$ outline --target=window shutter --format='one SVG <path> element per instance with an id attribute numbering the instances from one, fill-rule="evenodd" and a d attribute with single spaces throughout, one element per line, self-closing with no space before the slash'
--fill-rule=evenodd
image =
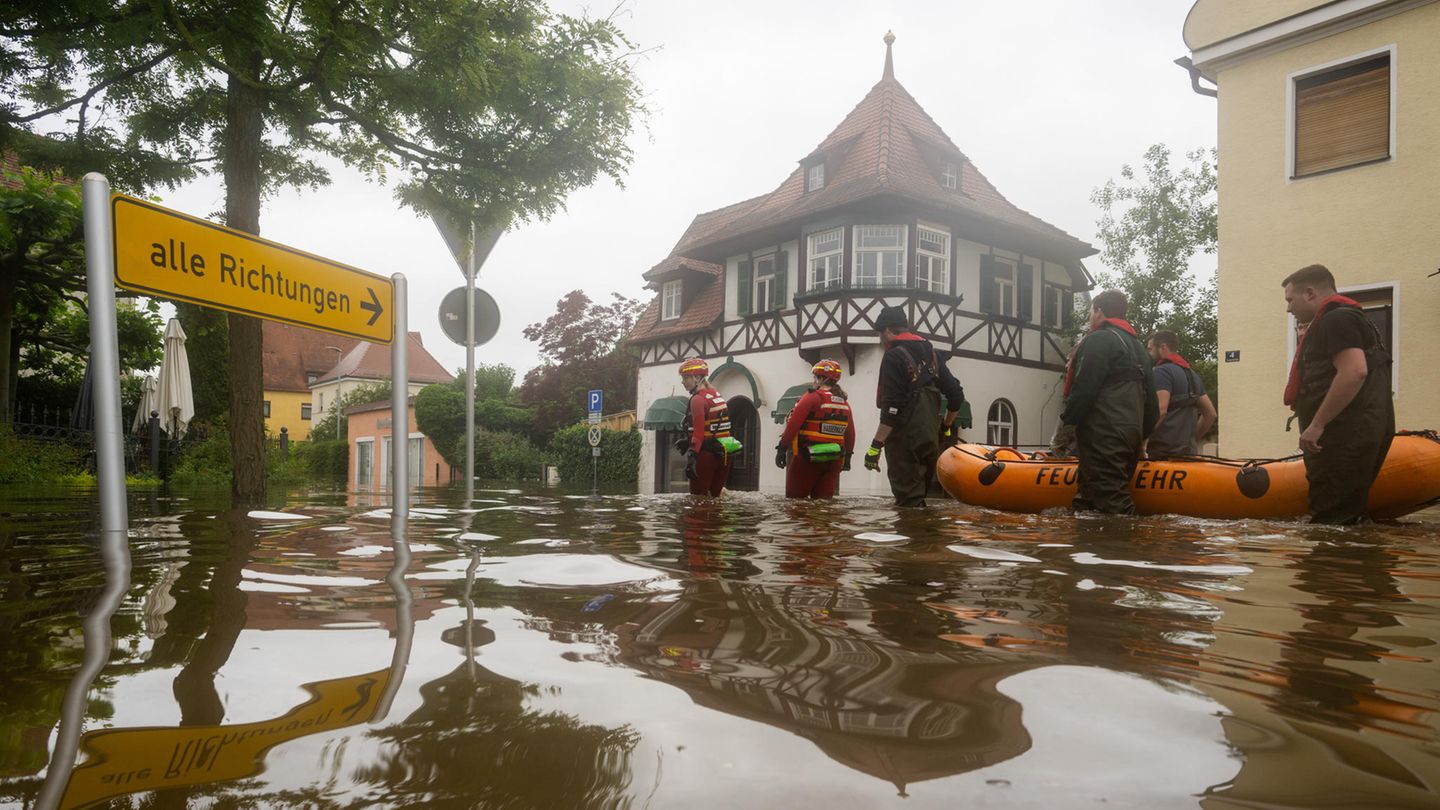
<path id="1" fill-rule="evenodd" d="M 1017 270 L 1017 292 L 1018 302 L 1017 311 L 1021 320 L 1029 322 L 1033 319 L 1034 266 L 1026 264 L 1020 264 Z"/>
<path id="2" fill-rule="evenodd" d="M 995 283 L 995 265 L 993 256 L 986 254 L 982 254 L 980 268 L 980 311 L 984 313 L 993 313 L 997 311 L 997 305 Z"/>
<path id="3" fill-rule="evenodd" d="M 788 254 L 784 250 L 777 252 L 775 259 L 775 274 L 771 289 L 772 295 L 771 308 L 778 310 L 786 308 L 788 304 L 787 286 L 788 278 Z"/>
<path id="4" fill-rule="evenodd" d="M 1390 64 L 1387 56 L 1298 81 L 1295 86 L 1294 159 L 1294 176 L 1298 177 L 1388 157 L 1390 153 Z"/>
<path id="5" fill-rule="evenodd" d="M 1055 289 L 1058 293 L 1058 288 L 1046 286 L 1042 288 L 1042 325 L 1047 326 L 1058 322 L 1058 314 L 1057 309 L 1060 301 L 1055 297 L 1051 295 L 1051 291 Z"/>
<path id="6" fill-rule="evenodd" d="M 1065 308 L 1060 321 L 1062 328 L 1069 329 L 1074 324 L 1076 304 L 1076 296 L 1073 290 L 1066 290 L 1064 297 L 1064 306 Z"/>
<path id="7" fill-rule="evenodd" d="M 741 316 L 750 315 L 752 306 L 751 302 L 753 291 L 752 264 L 749 259 L 743 259 L 738 263 L 737 284 L 737 313 Z"/>

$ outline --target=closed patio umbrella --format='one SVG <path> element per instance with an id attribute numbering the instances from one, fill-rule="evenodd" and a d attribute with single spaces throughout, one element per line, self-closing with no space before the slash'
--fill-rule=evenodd
<path id="1" fill-rule="evenodd" d="M 186 335 L 177 318 L 172 318 L 167 325 L 164 338 L 164 351 L 159 375 L 156 410 L 160 413 L 161 426 L 171 438 L 177 440 L 183 437 L 195 412 L 190 369 L 187 351 L 185 347 Z"/>
<path id="2" fill-rule="evenodd" d="M 156 378 L 150 375 L 146 375 L 142 383 L 142 392 L 135 416 L 132 422 L 132 434 L 140 434 L 145 432 L 151 412 L 158 410 L 158 384 Z"/>

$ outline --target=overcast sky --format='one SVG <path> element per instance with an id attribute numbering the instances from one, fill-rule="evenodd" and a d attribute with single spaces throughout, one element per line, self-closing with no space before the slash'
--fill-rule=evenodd
<path id="1" fill-rule="evenodd" d="M 634 161 L 622 188 L 608 182 L 573 194 L 566 209 L 547 222 L 524 223 L 504 236 L 481 271 L 479 285 L 494 296 L 503 314 L 499 334 L 476 352 L 478 363 L 510 363 L 520 374 L 538 362 L 534 348 L 521 334 L 525 325 L 547 318 L 560 296 L 577 287 L 599 301 L 613 292 L 648 299 L 640 274 L 665 257 L 694 215 L 773 190 L 861 99 L 882 74 L 885 31 L 893 29 L 896 77 L 999 190 L 1016 205 L 1093 244 L 1097 216 L 1089 194 L 1156 142 L 1180 152 L 1215 145 L 1215 101 L 1192 93 L 1187 75 L 1171 61 L 1186 54 L 1180 31 L 1193 0 L 807 0 L 629 0 L 617 20 L 637 46 L 648 51 L 636 64 L 650 113 L 633 137 Z M 332 185 L 318 192 L 282 191 L 262 211 L 262 236 L 378 273 L 404 272 L 410 281 L 410 329 L 422 332 L 425 346 L 448 368 L 464 367 L 464 350 L 443 337 L 436 315 L 442 295 L 464 281 L 432 224 L 397 206 L 390 193 L 339 167 Z M 219 180 L 207 179 L 165 196 L 164 205 L 201 216 L 224 208 Z M 611 6 L 552 0 L 552 10 L 607 15 Z"/>

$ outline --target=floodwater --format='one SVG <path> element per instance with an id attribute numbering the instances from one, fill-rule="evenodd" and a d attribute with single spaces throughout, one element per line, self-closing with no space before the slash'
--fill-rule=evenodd
<path id="1" fill-rule="evenodd" d="M 0 505 L 0 806 L 670 808 L 850 807 L 1433 808 L 1440 802 L 1440 517 L 1432 512 L 1395 525 L 1347 531 L 1288 523 L 1011 515 L 950 504 L 900 511 L 877 499 L 801 504 L 741 492 L 710 503 L 684 496 L 578 495 L 539 489 L 483 491 L 468 505 L 453 490 L 420 491 L 407 527 L 359 495 L 291 493 L 253 516 L 201 495 L 132 494 L 129 543 L 97 536 L 91 494 L 5 492 Z"/>

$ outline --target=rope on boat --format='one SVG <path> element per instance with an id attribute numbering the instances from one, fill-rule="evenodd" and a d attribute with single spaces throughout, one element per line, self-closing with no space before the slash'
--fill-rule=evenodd
<path id="1" fill-rule="evenodd" d="M 1281 457 L 1266 459 L 1233 459 L 1207 454 L 1188 454 L 1167 456 L 1156 461 L 1206 462 L 1244 469 L 1251 469 L 1265 465 L 1292 461 L 1303 458 L 1303 453 L 1297 453 Z M 1061 462 L 1073 460 L 1074 456 L 1056 457 L 1044 452 L 1025 453 L 1020 451 L 1019 447 L 1035 447 L 1043 445 L 1013 445 L 1001 447 L 995 447 L 982 454 L 958 447 L 954 448 L 970 456 L 992 462 L 1000 461 L 996 456 L 997 451 L 1004 449 L 1012 450 L 1023 457 L 1015 461 Z M 1396 432 L 1395 436 L 1416 436 L 1440 443 L 1440 433 L 1432 429 L 1423 430 L 1404 430 Z"/>

